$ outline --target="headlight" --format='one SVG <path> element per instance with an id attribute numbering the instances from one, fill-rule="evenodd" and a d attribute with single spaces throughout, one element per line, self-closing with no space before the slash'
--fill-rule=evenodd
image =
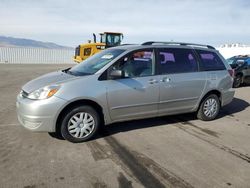
<path id="1" fill-rule="evenodd" d="M 60 88 L 60 86 L 58 85 L 53 85 L 51 86 L 47 86 L 43 88 L 41 88 L 32 92 L 33 93 L 28 94 L 27 98 L 31 99 L 36 100 L 46 99 L 52 97 Z"/>

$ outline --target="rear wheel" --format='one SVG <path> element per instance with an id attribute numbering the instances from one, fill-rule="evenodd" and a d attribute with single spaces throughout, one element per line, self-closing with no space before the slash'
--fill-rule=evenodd
<path id="1" fill-rule="evenodd" d="M 198 120 L 199 119 L 200 119 L 204 121 L 209 121 L 215 119 L 219 112 L 220 108 L 220 102 L 218 96 L 214 94 L 211 94 L 204 99 L 200 105 L 199 109 L 197 113 Z"/>
<path id="2" fill-rule="evenodd" d="M 89 106 L 79 106 L 81 107 L 76 107 L 70 110 L 69 111 L 62 121 L 61 132 L 62 136 L 67 140 L 74 143 L 83 142 L 88 140 L 92 138 L 97 132 L 100 125 L 100 119 L 99 115 L 96 111 L 96 110 Z"/>
<path id="3" fill-rule="evenodd" d="M 233 87 L 236 88 L 240 87 L 240 86 L 242 82 L 242 76 L 240 75 L 236 75 L 235 79 L 234 80 Z"/>

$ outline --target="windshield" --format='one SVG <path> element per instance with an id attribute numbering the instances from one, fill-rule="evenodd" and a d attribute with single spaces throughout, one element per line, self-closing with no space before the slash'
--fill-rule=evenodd
<path id="1" fill-rule="evenodd" d="M 232 64 L 233 64 L 233 63 L 235 59 L 234 58 L 230 58 L 226 60 L 229 65 Z"/>
<path id="2" fill-rule="evenodd" d="M 68 70 L 69 73 L 78 76 L 87 75 L 96 73 L 98 71 L 126 50 L 116 49 L 107 49 L 109 50 L 105 50 L 98 53 L 93 56 L 90 57 L 84 61 Z"/>
<path id="3" fill-rule="evenodd" d="M 121 35 L 120 34 L 114 35 L 116 34 L 107 34 L 107 38 L 106 45 L 110 47 L 111 46 L 116 46 L 121 44 Z"/>
<path id="4" fill-rule="evenodd" d="M 232 58 L 227 59 L 227 61 L 229 65 L 232 64 L 237 64 L 239 60 L 240 61 L 248 61 L 248 59 L 243 57 L 241 58 L 236 58 L 232 57 Z"/>

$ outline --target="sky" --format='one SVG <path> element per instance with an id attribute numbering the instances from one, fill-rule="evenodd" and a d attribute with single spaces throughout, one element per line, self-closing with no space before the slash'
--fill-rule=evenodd
<path id="1" fill-rule="evenodd" d="M 250 44 L 250 0 L 146 0 L 46 0 L 0 0 L 0 35 L 6 36 L 26 38 L 49 42 L 54 42 L 58 44 L 74 47 L 81 43 L 85 43 L 89 39 L 93 39 L 92 33 L 99 33 L 105 31 L 121 32 L 125 34 L 123 43 L 141 43 L 147 41 L 177 41 L 208 44 L 216 46 L 227 43 L 237 43 Z"/>

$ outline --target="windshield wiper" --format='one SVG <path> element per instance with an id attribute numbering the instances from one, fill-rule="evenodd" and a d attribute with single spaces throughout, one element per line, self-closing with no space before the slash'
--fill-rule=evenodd
<path id="1" fill-rule="evenodd" d="M 62 72 L 72 75 L 74 75 L 73 72 L 70 71 L 71 67 L 63 70 L 62 71 Z"/>
<path id="2" fill-rule="evenodd" d="M 70 71 L 71 68 L 68 68 L 61 71 L 64 72 L 64 73 L 76 76 L 81 76 L 92 75 L 92 73 L 88 73 L 75 71 Z"/>

